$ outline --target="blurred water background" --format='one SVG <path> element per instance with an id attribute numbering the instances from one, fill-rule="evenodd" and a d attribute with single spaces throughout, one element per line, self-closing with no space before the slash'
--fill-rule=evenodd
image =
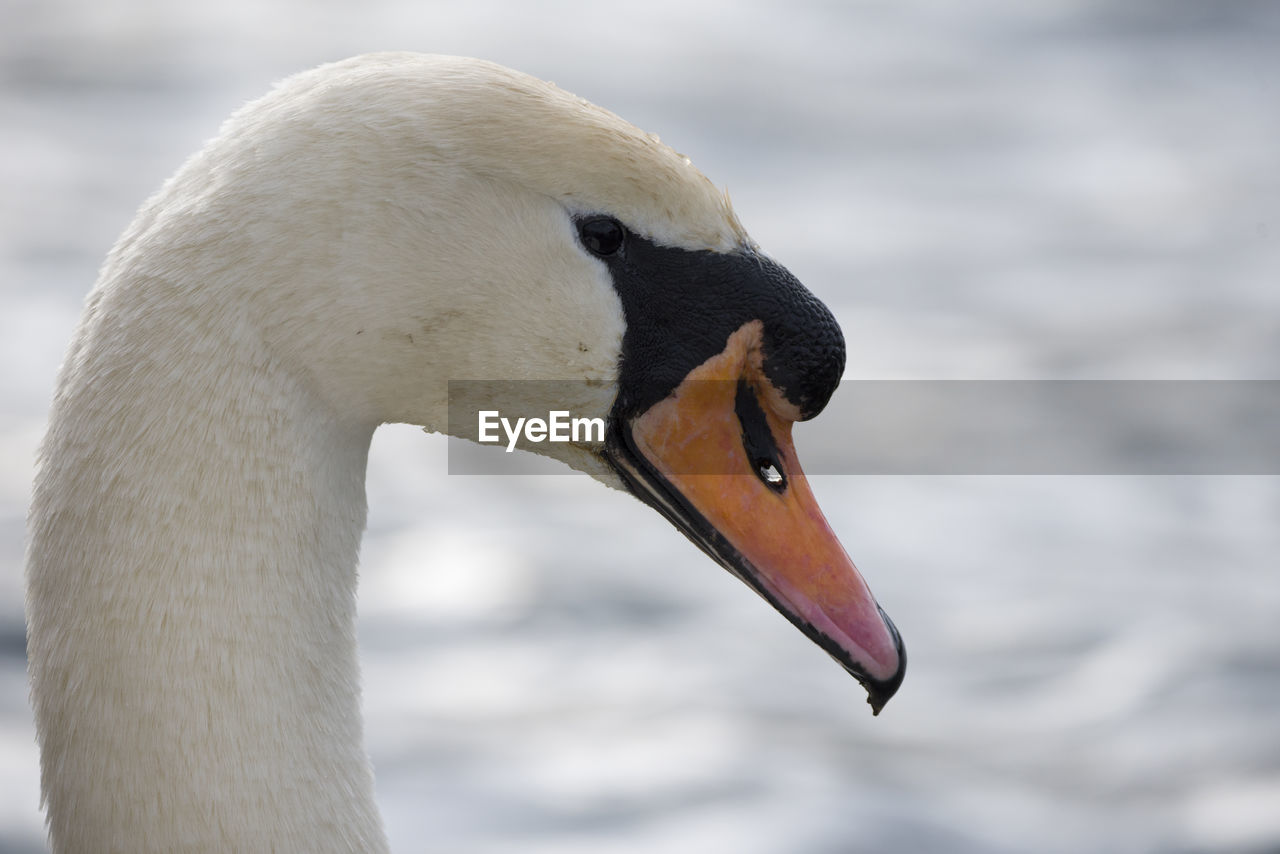
<path id="1" fill-rule="evenodd" d="M 833 525 L 905 636 L 912 661 L 903 690 L 876 719 L 843 671 L 649 510 L 582 477 L 449 477 L 442 440 L 394 426 L 376 436 L 369 468 L 370 524 L 362 554 L 361 631 L 368 737 L 394 851 L 829 854 L 849 852 L 1280 852 L 1280 482 L 1274 477 L 817 477 L 816 488 Z M 42 851 L 37 762 L 24 679 L 21 554 L 29 479 L 55 372 L 99 262 L 142 200 L 239 105 L 294 70 L 359 52 L 392 48 L 483 56 L 552 80 L 661 135 L 725 187 L 755 239 L 833 307 L 847 334 L 850 377 L 956 379 L 1280 379 L 1280 5 L 1268 0 L 1117 0 L 645 3 L 250 2 L 3 0 L 0 4 L 0 601 L 0 852 Z"/>

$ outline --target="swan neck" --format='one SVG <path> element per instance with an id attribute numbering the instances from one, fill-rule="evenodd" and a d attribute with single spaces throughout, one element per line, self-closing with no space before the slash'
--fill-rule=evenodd
<path id="1" fill-rule="evenodd" d="M 345 422 L 309 391 L 306 376 L 277 364 L 263 348 L 192 329 L 140 336 L 110 321 L 118 312 L 94 303 L 61 378 L 33 501 L 28 572 L 29 659 L 42 756 L 42 781 L 54 851 L 383 851 L 387 847 L 374 804 L 372 777 L 362 738 L 355 636 L 355 568 L 365 516 L 364 476 L 372 425 Z"/>

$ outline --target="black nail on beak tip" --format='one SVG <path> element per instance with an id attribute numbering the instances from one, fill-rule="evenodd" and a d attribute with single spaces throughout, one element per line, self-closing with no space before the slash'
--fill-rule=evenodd
<path id="1" fill-rule="evenodd" d="M 873 715 L 878 716 L 885 705 L 895 694 L 904 680 L 907 661 L 906 651 L 900 633 L 888 615 L 877 604 L 877 610 L 892 635 L 899 662 L 896 672 L 887 680 L 875 680 L 868 678 L 860 678 L 868 694 L 868 702 L 872 709 Z"/>

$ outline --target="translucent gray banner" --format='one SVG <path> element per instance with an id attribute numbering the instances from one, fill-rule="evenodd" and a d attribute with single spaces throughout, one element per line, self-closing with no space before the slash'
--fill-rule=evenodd
<path id="1" fill-rule="evenodd" d="M 844 381 L 818 418 L 795 425 L 794 438 L 800 462 L 808 474 L 1007 475 L 1280 475 L 1280 380 L 1208 381 L 966 381 Z M 451 383 L 450 388 L 450 433 L 478 438 L 480 411 L 499 412 L 513 428 L 520 418 L 562 422 L 560 434 L 572 429 L 572 419 L 609 411 L 608 389 L 594 384 L 560 382 Z M 563 467 L 522 454 L 505 452 L 507 447 L 547 453 L 551 424 L 541 442 L 529 441 L 525 432 L 508 430 L 488 417 L 489 435 L 501 438 L 488 447 L 451 439 L 448 470 L 456 474 L 511 474 L 565 472 Z M 732 473 L 722 459 L 699 460 L 699 474 Z M 727 385 L 723 396 L 731 405 L 720 417 L 732 418 L 732 396 Z"/>

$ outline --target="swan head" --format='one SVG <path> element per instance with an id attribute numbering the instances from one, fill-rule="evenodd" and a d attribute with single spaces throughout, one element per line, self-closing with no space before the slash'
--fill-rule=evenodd
<path id="1" fill-rule="evenodd" d="M 901 639 L 825 521 L 801 470 L 791 438 L 792 423 L 818 415 L 837 386 L 845 364 L 841 329 L 825 306 L 750 240 L 724 195 L 683 156 L 614 115 L 541 81 L 480 60 L 380 53 L 294 76 L 231 118 L 218 138 L 180 172 L 122 241 L 108 265 L 122 262 L 131 244 L 160 237 L 170 252 L 151 255 L 157 268 L 182 264 L 185 281 L 219 283 L 213 298 L 238 307 L 239 321 L 279 364 L 302 377 L 321 406 L 354 421 L 411 423 L 474 439 L 477 421 L 455 415 L 497 405 L 525 415 L 561 410 L 606 421 L 606 435 L 529 447 L 636 495 L 766 599 L 864 684 L 876 713 L 901 684 L 906 659 Z M 487 399 L 482 381 L 499 381 L 513 391 L 499 403 Z M 160 268 L 134 278 L 166 279 Z"/>

